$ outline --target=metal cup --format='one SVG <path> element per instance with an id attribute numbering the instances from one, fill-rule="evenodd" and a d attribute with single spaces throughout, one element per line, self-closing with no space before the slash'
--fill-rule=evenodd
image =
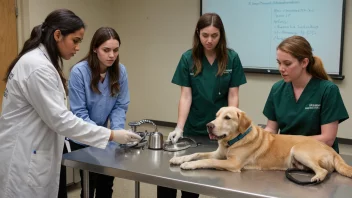
<path id="1" fill-rule="evenodd" d="M 163 143 L 164 143 L 163 139 L 163 135 L 159 132 L 152 132 L 154 133 L 150 133 L 149 138 L 149 143 L 148 148 L 151 149 L 158 150 L 163 149 Z"/>

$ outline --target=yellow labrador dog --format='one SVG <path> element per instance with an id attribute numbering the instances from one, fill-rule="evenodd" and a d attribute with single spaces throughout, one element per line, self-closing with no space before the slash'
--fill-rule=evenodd
<path id="1" fill-rule="evenodd" d="M 218 148 L 215 152 L 201 153 L 196 153 L 189 155 L 179 157 L 175 157 L 170 160 L 170 164 L 181 164 L 181 169 L 213 168 L 235 172 L 239 172 L 243 169 L 272 170 L 285 170 L 289 168 L 296 168 L 303 169 L 310 168 L 315 172 L 315 176 L 310 180 L 313 182 L 323 181 L 327 174 L 335 170 L 342 175 L 352 178 L 352 167 L 346 164 L 339 154 L 333 149 L 325 144 L 306 136 L 273 134 L 253 124 L 243 111 L 235 107 L 223 107 L 216 113 L 216 119 L 206 125 L 211 139 L 218 139 Z"/>

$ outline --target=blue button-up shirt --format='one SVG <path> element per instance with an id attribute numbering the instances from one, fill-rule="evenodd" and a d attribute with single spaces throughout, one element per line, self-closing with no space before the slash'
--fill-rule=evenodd
<path id="1" fill-rule="evenodd" d="M 70 108 L 73 113 L 77 116 L 90 123 L 100 126 L 106 127 L 107 125 L 108 118 L 110 118 L 110 125 L 112 130 L 123 129 L 125 124 L 126 114 L 130 100 L 128 85 L 127 73 L 124 65 L 120 64 L 120 77 L 119 82 L 120 86 L 120 90 L 118 94 L 114 96 L 110 95 L 109 75 L 107 74 L 103 82 L 99 82 L 98 87 L 101 93 L 101 94 L 92 91 L 90 84 L 92 75 L 87 61 L 83 61 L 74 65 L 71 71 L 69 81 L 69 92 Z"/>

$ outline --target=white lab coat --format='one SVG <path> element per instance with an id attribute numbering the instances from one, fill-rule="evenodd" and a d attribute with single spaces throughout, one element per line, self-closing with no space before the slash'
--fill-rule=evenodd
<path id="1" fill-rule="evenodd" d="M 66 96 L 60 77 L 50 60 L 45 47 L 41 44 L 40 46 L 24 55 L 17 63 L 13 69 L 7 84 L 3 100 L 2 110 L 2 114 L 0 118 L 0 198 L 57 198 L 59 183 L 60 167 L 65 136 L 83 143 L 100 148 L 105 148 L 108 142 L 111 130 L 90 124 L 75 116 L 68 110 L 65 104 Z"/>

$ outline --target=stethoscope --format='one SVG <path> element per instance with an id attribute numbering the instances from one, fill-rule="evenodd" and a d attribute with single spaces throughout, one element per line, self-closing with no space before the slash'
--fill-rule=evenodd
<path id="1" fill-rule="evenodd" d="M 309 181 L 301 181 L 295 178 L 290 174 L 293 173 L 304 173 L 313 174 L 314 176 L 315 172 L 309 169 L 310 170 L 303 170 L 295 168 L 290 168 L 285 171 L 286 178 L 292 182 L 297 184 L 300 185 L 315 185 L 320 183 L 324 181 L 325 180 L 321 181 L 313 181 L 315 182 Z"/>

